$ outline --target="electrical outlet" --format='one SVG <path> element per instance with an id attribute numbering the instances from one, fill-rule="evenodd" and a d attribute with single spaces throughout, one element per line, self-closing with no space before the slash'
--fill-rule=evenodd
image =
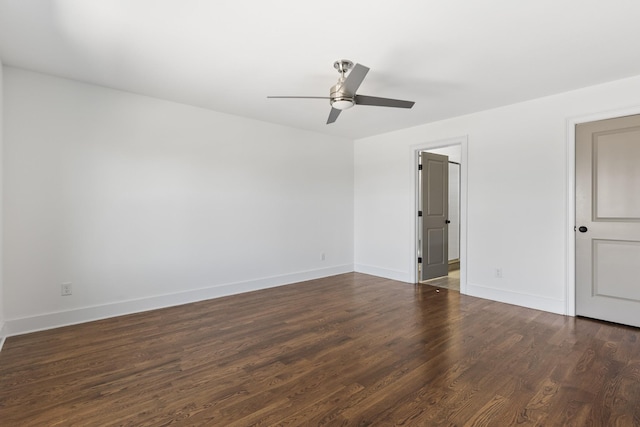
<path id="1" fill-rule="evenodd" d="M 72 295 L 72 284 L 71 282 L 61 283 L 61 296 L 68 296 Z"/>
<path id="2" fill-rule="evenodd" d="M 496 268 L 495 273 L 495 277 L 497 278 L 501 278 L 503 277 L 503 273 L 501 268 Z"/>

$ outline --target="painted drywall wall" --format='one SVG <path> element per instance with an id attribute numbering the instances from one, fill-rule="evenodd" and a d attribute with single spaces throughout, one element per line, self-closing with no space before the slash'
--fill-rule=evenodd
<path id="1" fill-rule="evenodd" d="M 353 141 L 235 117 L 202 109 L 16 69 L 5 66 L 5 288 L 6 320 L 11 333 L 16 333 L 283 284 L 353 270 Z M 71 283 L 73 295 L 61 297 L 61 283 Z"/>
<path id="2" fill-rule="evenodd" d="M 3 110 L 4 99 L 3 92 L 3 66 L 1 58 L 0 61 L 0 243 L 2 240 L 3 236 L 2 217 L 3 209 L 2 184 L 4 164 L 2 159 L 3 147 L 3 119 L 4 115 Z M 5 327 L 4 300 L 4 290 L 2 274 L 3 270 L 3 266 L 2 245 L 0 244 L 0 351 L 4 343 L 5 333 L 4 325 Z"/>
<path id="3" fill-rule="evenodd" d="M 414 209 L 413 145 L 468 135 L 467 224 L 467 293 L 474 295 L 560 313 L 566 311 L 565 299 L 567 275 L 568 231 L 568 205 L 566 124 L 569 118 L 640 105 L 640 76 L 553 96 L 355 141 L 355 271 L 370 272 L 410 282 L 416 277 L 412 267 L 414 250 L 412 213 Z M 496 277 L 496 268 L 502 269 L 502 278 Z"/>

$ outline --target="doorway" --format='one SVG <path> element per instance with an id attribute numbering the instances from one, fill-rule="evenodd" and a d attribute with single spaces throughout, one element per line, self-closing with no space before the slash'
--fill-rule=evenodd
<path id="1" fill-rule="evenodd" d="M 461 137 L 453 139 L 427 143 L 412 147 L 414 152 L 412 168 L 415 172 L 415 203 L 416 209 L 413 213 L 414 223 L 415 256 L 414 261 L 414 283 L 425 283 L 431 285 L 458 290 L 462 293 L 466 293 L 466 217 L 467 169 L 466 165 L 467 149 L 467 137 Z M 444 272 L 423 276 L 426 267 L 432 268 L 432 264 L 440 262 L 442 248 L 438 245 L 441 234 L 439 226 L 429 231 L 435 236 L 436 250 L 433 250 L 433 241 L 428 246 L 436 256 L 428 260 L 429 254 L 423 244 L 427 239 L 422 226 L 426 224 L 425 217 L 427 213 L 423 205 L 424 189 L 422 185 L 422 172 L 426 172 L 426 165 L 422 165 L 423 171 L 419 170 L 421 153 L 429 153 L 446 157 L 448 170 L 447 179 L 449 196 L 446 201 L 445 217 L 435 218 L 436 222 L 448 221 L 446 243 L 447 249 L 444 255 L 445 268 Z M 436 175 L 440 174 L 441 168 L 435 163 Z M 437 216 L 441 208 L 437 205 L 435 211 L 431 212 Z"/>
<path id="2" fill-rule="evenodd" d="M 636 115 L 640 115 L 640 105 L 627 108 L 599 112 L 587 115 L 567 118 L 566 123 L 566 138 L 565 143 L 567 156 L 566 161 L 566 199 L 565 238 L 566 257 L 565 284 L 565 314 L 569 316 L 576 316 L 576 297 L 577 289 L 576 268 L 576 234 L 581 232 L 577 230 L 581 225 L 576 223 L 576 202 L 577 198 L 576 191 L 576 129 L 579 124 Z"/>
<path id="3" fill-rule="evenodd" d="M 449 289 L 459 291 L 459 232 L 460 162 L 460 146 L 454 146 L 445 148 L 422 151 L 419 155 L 419 209 L 418 214 L 419 220 L 417 237 L 419 242 L 418 271 L 419 282 Z"/>
<path id="4" fill-rule="evenodd" d="M 640 327 L 640 289 L 637 284 L 640 273 L 640 200 L 635 196 L 640 185 L 640 114 L 578 124 L 575 131 L 575 215 L 576 227 L 575 236 L 576 314 L 593 318 Z"/>

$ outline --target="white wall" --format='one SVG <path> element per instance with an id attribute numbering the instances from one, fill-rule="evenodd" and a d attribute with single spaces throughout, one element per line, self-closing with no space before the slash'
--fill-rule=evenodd
<path id="1" fill-rule="evenodd" d="M 2 225 L 3 200 L 2 193 L 3 186 L 2 184 L 4 165 L 2 157 L 3 149 L 3 137 L 4 133 L 3 126 L 3 119 L 4 115 L 3 110 L 3 73 L 4 67 L 0 58 L 0 242 L 2 241 L 3 228 Z M 3 266 L 2 245 L 0 244 L 0 350 L 1 350 L 4 342 L 5 334 L 4 293 L 3 278 L 2 280 L 3 272 Z"/>
<path id="2" fill-rule="evenodd" d="M 414 257 L 414 178 L 412 145 L 468 135 L 468 150 L 467 293 L 502 301 L 561 313 L 565 311 L 567 273 L 568 235 L 567 217 L 568 205 L 566 127 L 568 118 L 640 105 L 640 76 L 571 92 L 359 140 L 355 142 L 355 267 L 357 271 L 372 272 L 409 282 L 413 280 L 412 261 Z M 503 278 L 495 277 L 495 268 L 502 268 Z"/>
<path id="3" fill-rule="evenodd" d="M 353 270 L 353 141 L 240 118 L 184 105 L 5 67 L 5 262 L 4 280 L 5 316 L 10 334 L 294 282 Z M 72 282 L 73 296 L 62 297 L 59 290 L 62 282 Z"/>

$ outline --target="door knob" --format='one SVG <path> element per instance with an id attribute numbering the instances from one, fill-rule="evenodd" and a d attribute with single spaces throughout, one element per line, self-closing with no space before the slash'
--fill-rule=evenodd
<path id="1" fill-rule="evenodd" d="M 452 221 L 449 220 L 445 220 L 445 223 L 448 224 Z"/>
<path id="2" fill-rule="evenodd" d="M 588 231 L 588 228 L 585 226 L 581 226 L 577 229 L 582 233 L 584 233 Z"/>

